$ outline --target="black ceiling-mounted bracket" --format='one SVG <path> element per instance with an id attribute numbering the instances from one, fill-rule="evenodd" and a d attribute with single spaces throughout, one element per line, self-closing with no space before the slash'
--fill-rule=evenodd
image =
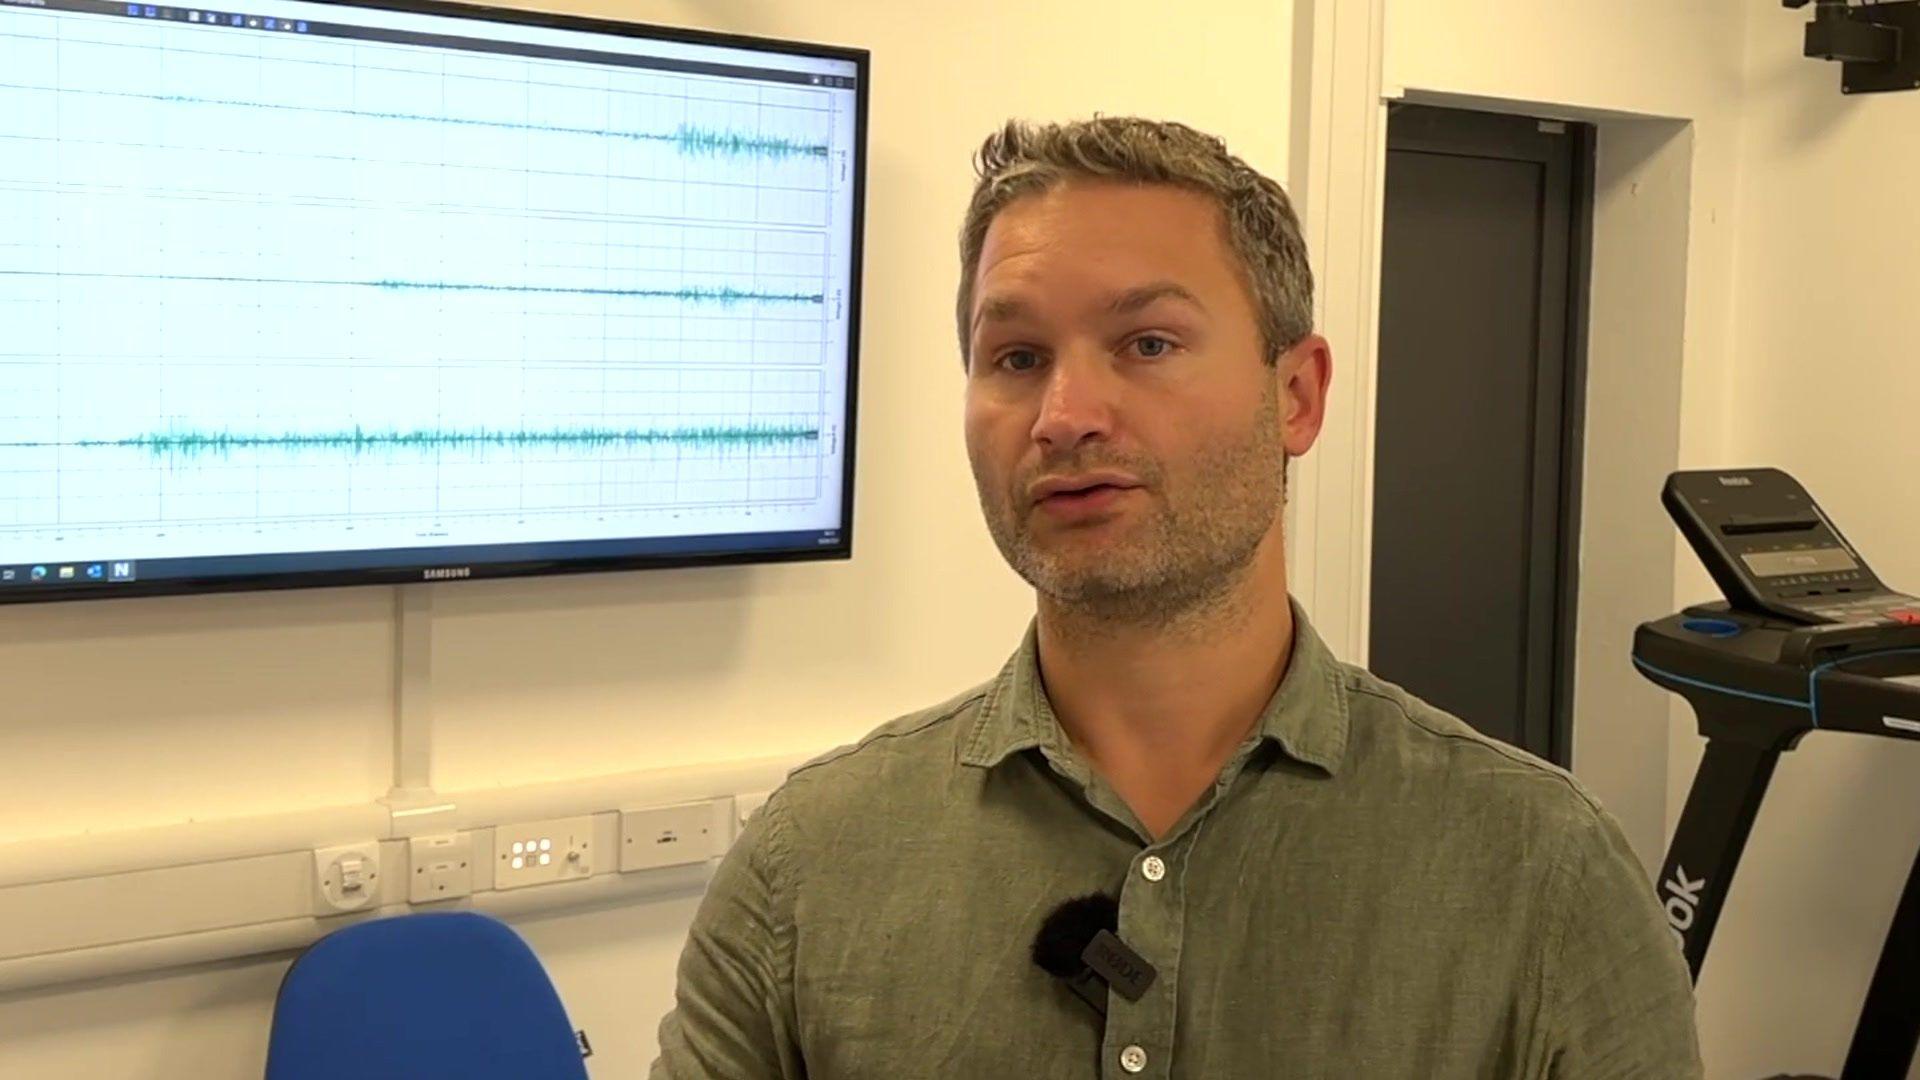
<path id="1" fill-rule="evenodd" d="M 1804 53 L 1807 57 L 1842 62 L 1842 93 L 1851 94 L 1920 89 L 1920 0 L 1850 4 L 1845 0 L 1781 0 L 1786 8 L 1799 9 L 1814 3 L 1814 18 L 1805 26 Z"/>

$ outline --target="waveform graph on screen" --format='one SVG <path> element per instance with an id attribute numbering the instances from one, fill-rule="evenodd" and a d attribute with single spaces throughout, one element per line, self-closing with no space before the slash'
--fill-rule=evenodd
<path id="1" fill-rule="evenodd" d="M 461 525 L 550 523 L 576 533 L 585 522 L 653 515 L 667 519 L 691 511 L 801 504 L 821 497 L 823 450 L 836 435 L 820 416 L 818 373 L 798 371 L 542 368 L 525 373 L 537 385 L 514 397 L 503 394 L 509 375 L 424 367 L 401 377 L 383 370 L 358 385 L 333 365 L 251 379 L 230 365 L 176 366 L 164 376 L 178 410 L 154 415 L 157 374 L 144 386 L 122 369 L 120 387 L 87 394 L 97 406 L 86 419 L 34 430 L 11 422 L 0 445 L 0 467 L 11 478 L 9 528 L 190 533 L 391 533 L 396 525 L 416 536 L 457 535 Z M 54 373 L 41 392 L 69 395 Z"/>
<path id="2" fill-rule="evenodd" d="M 0 546 L 22 538 L 197 537 L 202 550 L 301 550 L 745 530 L 787 514 L 837 519 L 844 450 L 846 281 L 834 263 L 835 180 L 847 166 L 830 94 L 808 87 L 529 56 L 311 37 L 199 36 L 187 63 L 156 23 L 99 20 L 57 33 L 25 17 L 9 23 L 0 97 L 0 185 L 17 211 L 0 216 L 0 371 Z"/>

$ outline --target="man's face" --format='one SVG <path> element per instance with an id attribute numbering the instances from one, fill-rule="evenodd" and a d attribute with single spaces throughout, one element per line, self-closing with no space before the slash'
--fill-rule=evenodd
<path id="1" fill-rule="evenodd" d="M 966 441 L 987 524 L 1004 557 L 1037 591 L 1073 608 L 1132 621 L 1170 618 L 1225 593 L 1279 518 L 1286 457 L 1280 411 L 1281 374 L 1265 361 L 1253 303 L 1223 232 L 1221 213 L 1206 196 L 1170 186 L 1072 182 L 1006 206 L 988 228 L 976 276 L 966 406 Z"/>

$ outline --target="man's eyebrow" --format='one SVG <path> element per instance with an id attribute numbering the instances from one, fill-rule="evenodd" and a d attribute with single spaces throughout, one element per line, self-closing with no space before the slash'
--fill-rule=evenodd
<path id="1" fill-rule="evenodd" d="M 1206 307 L 1192 291 L 1173 281 L 1160 281 L 1137 287 L 1117 294 L 1109 304 L 1109 312 L 1116 315 L 1132 314 L 1164 299 L 1175 299 L 1183 301 L 1206 313 Z"/>
<path id="2" fill-rule="evenodd" d="M 1114 295 L 1107 305 L 1108 313 L 1116 315 L 1132 314 L 1162 300 L 1169 299 L 1184 301 L 1203 312 L 1207 311 L 1206 307 L 1192 291 L 1173 281 L 1159 281 L 1129 289 Z M 1014 296 L 988 296 L 979 303 L 972 325 L 976 329 L 984 323 L 1015 320 L 1030 313 L 1031 307 L 1026 301 Z"/>
<path id="3" fill-rule="evenodd" d="M 1014 320 L 1026 314 L 1030 309 L 1026 302 L 1015 297 L 1005 296 L 991 296 L 981 300 L 971 326 L 976 330 L 983 323 Z"/>

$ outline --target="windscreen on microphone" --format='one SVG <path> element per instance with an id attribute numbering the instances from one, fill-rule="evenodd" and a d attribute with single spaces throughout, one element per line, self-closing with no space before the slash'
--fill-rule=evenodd
<path id="1" fill-rule="evenodd" d="M 1034 963 L 1054 976 L 1073 980 L 1088 969 L 1082 954 L 1101 930 L 1118 931 L 1118 901 L 1105 893 L 1096 893 L 1067 901 L 1056 908 L 1043 923 L 1031 946 Z"/>

